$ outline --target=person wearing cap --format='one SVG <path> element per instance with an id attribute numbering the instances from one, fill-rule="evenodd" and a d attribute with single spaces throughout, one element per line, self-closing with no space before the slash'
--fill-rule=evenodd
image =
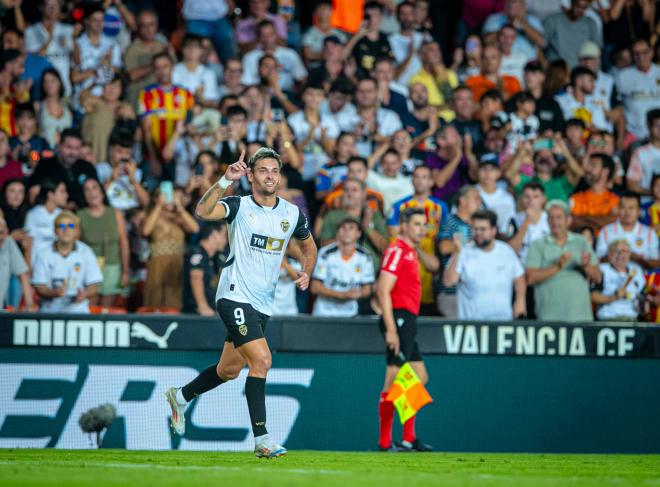
<path id="1" fill-rule="evenodd" d="M 490 154 L 486 154 L 480 158 L 477 179 L 478 183 L 476 187 L 480 195 L 483 209 L 491 210 L 497 217 L 497 229 L 500 234 L 508 236 L 510 223 L 514 217 L 516 212 L 516 205 L 515 200 L 510 193 L 497 184 L 502 175 L 498 158 Z"/>
<path id="2" fill-rule="evenodd" d="M 599 46 L 603 44 L 602 36 L 595 21 L 585 14 L 593 0 L 572 0 L 569 8 L 558 12 L 545 18 L 542 24 L 545 30 L 546 46 L 546 56 L 549 62 L 561 59 L 565 60 L 571 69 L 578 64 L 578 49 L 587 41 L 593 41 Z"/>
<path id="3" fill-rule="evenodd" d="M 324 52 L 325 42 L 330 39 L 335 43 L 340 45 L 347 41 L 346 34 L 340 30 L 331 26 L 330 22 L 330 18 L 332 14 L 332 6 L 328 3 L 320 3 L 314 8 L 313 17 L 316 23 L 309 27 L 302 37 L 303 57 L 307 63 L 316 63 L 321 62 L 325 59 Z"/>
<path id="4" fill-rule="evenodd" d="M 563 131 L 565 122 L 561 108 L 553 97 L 548 96 L 544 94 L 543 87 L 545 82 L 546 76 L 542 66 L 538 61 L 530 61 L 525 66 L 523 75 L 525 88 L 533 95 L 535 102 L 535 114 L 539 121 L 539 133 L 545 133 L 549 131 L 556 133 L 560 133 Z M 510 102 L 511 107 L 514 102 Z"/>
<path id="5" fill-rule="evenodd" d="M 341 317 L 351 317 L 358 314 L 358 300 L 367 298 L 371 295 L 375 274 L 372 261 L 367 251 L 358 243 L 362 234 L 360 220 L 350 215 L 342 219 L 337 229 L 335 242 L 320 248 L 315 268 L 312 275 L 311 292 L 317 296 L 312 312 L 312 316 Z"/>
<path id="6" fill-rule="evenodd" d="M 592 249 L 583 236 L 569 231 L 572 221 L 570 210 L 566 202 L 559 200 L 551 200 L 546 207 L 551 234 L 531 242 L 525 262 L 527 283 L 534 288 L 535 314 L 539 321 L 593 321 L 593 315 L 589 287 L 589 280 L 596 282 L 601 281 L 601 272 L 598 266 L 598 261 Z"/>

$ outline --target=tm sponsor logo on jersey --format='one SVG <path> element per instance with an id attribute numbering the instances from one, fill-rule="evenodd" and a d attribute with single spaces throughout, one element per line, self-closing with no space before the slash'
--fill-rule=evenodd
<path id="1" fill-rule="evenodd" d="M 256 234 L 253 233 L 251 237 L 250 244 L 251 247 L 258 251 L 269 253 L 281 253 L 284 247 L 285 239 L 280 239 L 272 237 Z"/>

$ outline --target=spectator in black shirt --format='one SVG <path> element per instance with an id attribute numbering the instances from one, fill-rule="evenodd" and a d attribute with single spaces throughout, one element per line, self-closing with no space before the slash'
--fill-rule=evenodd
<path id="1" fill-rule="evenodd" d="M 344 71 L 343 55 L 345 51 L 341 39 L 335 35 L 330 35 L 324 39 L 323 43 L 322 58 L 321 64 L 313 68 L 309 71 L 308 84 L 323 85 L 326 92 L 330 90 L 332 83 L 342 75 Z"/>
<path id="2" fill-rule="evenodd" d="M 472 137 L 472 141 L 475 146 L 481 142 L 483 135 L 481 123 L 474 118 L 476 108 L 473 97 L 472 92 L 469 87 L 462 85 L 455 88 L 452 98 L 452 107 L 455 113 L 454 125 L 462 137 L 468 134 Z"/>
<path id="3" fill-rule="evenodd" d="M 539 133 L 543 134 L 550 130 L 556 133 L 560 133 L 564 130 L 565 122 L 562 111 L 557 102 L 551 97 L 543 94 L 543 87 L 546 76 L 540 63 L 536 61 L 529 61 L 524 68 L 524 80 L 527 91 L 531 92 L 535 99 L 536 106 L 535 113 L 540 122 L 539 129 Z M 515 109 L 514 101 L 509 101 L 513 109 Z"/>
<path id="4" fill-rule="evenodd" d="M 55 183 L 64 182 L 69 196 L 68 208 L 74 210 L 84 206 L 84 198 L 82 188 L 83 183 L 89 178 L 98 179 L 95 167 L 88 162 L 80 159 L 80 153 L 82 145 L 81 134 L 77 129 L 64 129 L 61 134 L 55 157 L 41 160 L 34 171 L 28 182 L 31 200 L 33 200 L 39 192 L 42 181 L 50 180 Z"/>
<path id="5" fill-rule="evenodd" d="M 393 57 L 389 43 L 388 36 L 380 31 L 383 14 L 383 6 L 378 1 L 370 1 L 365 4 L 364 11 L 364 19 L 360 28 L 349 41 L 346 46 L 344 56 L 344 61 L 352 55 L 355 59 L 357 70 L 356 74 L 358 78 L 368 77 L 371 70 L 374 69 L 376 60 L 382 57 Z"/>
<path id="6" fill-rule="evenodd" d="M 192 246 L 185 259 L 183 294 L 183 312 L 208 316 L 216 315 L 214 308 L 216 289 L 219 273 L 226 260 L 227 240 L 226 226 L 219 224 L 210 223 L 201 227 L 199 234 L 199 244 Z"/>

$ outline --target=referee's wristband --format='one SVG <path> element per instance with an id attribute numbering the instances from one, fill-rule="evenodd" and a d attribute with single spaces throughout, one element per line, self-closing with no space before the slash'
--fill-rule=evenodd
<path id="1" fill-rule="evenodd" d="M 227 180 L 224 174 L 218 182 L 219 187 L 224 190 L 226 189 L 233 184 L 233 181 Z"/>

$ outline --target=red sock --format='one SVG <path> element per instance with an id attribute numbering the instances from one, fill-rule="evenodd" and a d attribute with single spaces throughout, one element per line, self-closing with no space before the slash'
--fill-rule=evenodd
<path id="1" fill-rule="evenodd" d="M 404 423 L 403 428 L 403 440 L 411 443 L 415 441 L 416 437 L 415 430 L 415 421 L 416 415 L 410 418 Z"/>
<path id="2" fill-rule="evenodd" d="M 386 400 L 388 392 L 382 392 L 379 404 L 379 420 L 380 425 L 379 442 L 379 446 L 382 448 L 390 448 L 392 444 L 392 426 L 394 415 L 394 403 Z"/>

